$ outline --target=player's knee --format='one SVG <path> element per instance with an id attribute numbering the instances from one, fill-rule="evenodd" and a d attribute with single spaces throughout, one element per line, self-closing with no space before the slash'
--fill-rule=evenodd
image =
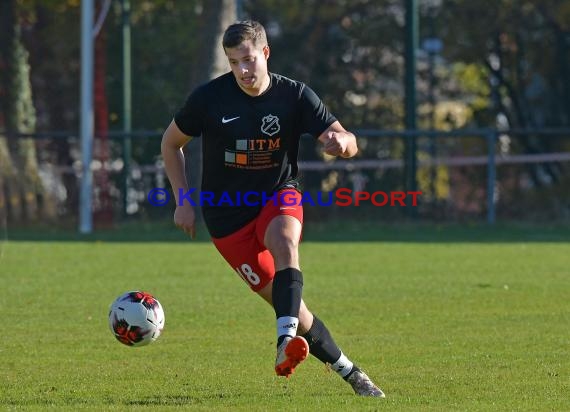
<path id="1" fill-rule="evenodd" d="M 289 216 L 276 216 L 271 222 L 265 231 L 264 240 L 265 245 L 270 251 L 278 248 L 297 249 L 300 240 L 302 227 L 301 223 L 297 220 Z"/>
<path id="2" fill-rule="evenodd" d="M 298 251 L 299 243 L 298 239 L 293 239 L 289 237 L 280 236 L 274 238 L 269 241 L 267 247 L 273 256 L 277 260 L 281 260 L 298 257 Z"/>
<path id="3" fill-rule="evenodd" d="M 299 241 L 300 240 L 289 237 L 284 236 L 278 238 L 276 243 L 277 243 L 279 248 L 284 249 L 291 251 L 298 251 Z"/>

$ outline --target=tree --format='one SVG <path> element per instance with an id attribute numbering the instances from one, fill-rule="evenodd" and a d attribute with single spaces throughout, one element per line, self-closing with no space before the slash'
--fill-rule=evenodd
<path id="1" fill-rule="evenodd" d="M 477 65 L 483 69 L 479 71 L 482 80 L 489 83 L 488 93 L 484 96 L 490 102 L 477 117 L 487 120 L 482 126 L 496 127 L 499 114 L 506 119 L 501 127 L 531 129 L 550 127 L 568 127 L 570 123 L 570 56 L 568 42 L 570 38 L 570 4 L 554 0 L 542 1 L 535 0 L 515 1 L 511 0 L 470 2 L 461 0 L 449 0 L 439 11 L 439 18 L 449 24 L 441 24 L 441 30 L 447 46 L 445 52 L 448 59 Z M 561 150 L 563 143 L 555 140 L 523 135 L 516 137 L 524 153 L 535 153 Z M 561 175 L 560 166 L 552 163 L 528 165 L 527 170 L 536 187 L 552 181 L 557 182 Z M 546 181 L 540 176 L 549 176 Z"/>
<path id="2" fill-rule="evenodd" d="M 30 67 L 28 61 L 28 53 L 22 44 L 21 35 L 21 27 L 16 9 L 16 0 L 7 0 L 0 3 L 0 11 L 2 32 L 0 38 L 0 61 L 4 69 L 1 88 L 5 96 L 2 106 L 2 121 L 8 136 L 0 138 L 0 184 L 0 190 L 5 191 L 3 197 L 8 200 L 6 205 L 9 216 L 14 220 L 25 218 L 32 221 L 38 219 L 40 215 L 52 217 L 54 213 L 53 203 L 44 189 L 39 173 L 35 141 L 31 138 L 19 137 L 18 134 L 34 133 L 36 124 L 36 114 L 32 98 L 32 90 L 30 80 Z M 43 203 L 37 203 L 41 199 Z"/>

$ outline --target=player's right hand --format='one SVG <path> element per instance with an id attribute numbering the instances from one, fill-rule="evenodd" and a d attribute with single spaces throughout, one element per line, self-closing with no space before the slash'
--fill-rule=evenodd
<path id="1" fill-rule="evenodd" d="M 174 215 L 174 221 L 175 225 L 181 229 L 193 239 L 195 238 L 195 214 L 194 210 L 192 206 L 188 204 L 185 204 L 181 206 L 177 206 Z"/>

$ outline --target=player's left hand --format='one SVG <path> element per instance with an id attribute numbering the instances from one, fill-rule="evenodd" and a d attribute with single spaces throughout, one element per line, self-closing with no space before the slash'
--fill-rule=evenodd
<path id="1" fill-rule="evenodd" d="M 326 138 L 327 138 L 324 144 L 324 152 L 332 156 L 342 156 L 346 153 L 347 147 L 347 140 L 345 134 L 340 132 L 328 131 Z"/>

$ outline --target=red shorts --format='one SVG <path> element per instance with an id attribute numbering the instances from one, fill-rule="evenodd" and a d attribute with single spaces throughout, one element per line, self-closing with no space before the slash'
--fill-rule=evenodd
<path id="1" fill-rule="evenodd" d="M 264 245 L 264 237 L 266 229 L 274 217 L 281 215 L 287 215 L 295 217 L 302 225 L 303 221 L 303 210 L 301 202 L 302 195 L 294 189 L 283 189 L 277 193 L 275 200 L 269 200 L 263 207 L 259 215 L 252 221 L 237 231 L 222 238 L 212 238 L 214 245 L 229 264 L 252 289 L 257 292 L 265 287 L 273 279 L 275 272 L 273 257 Z"/>

